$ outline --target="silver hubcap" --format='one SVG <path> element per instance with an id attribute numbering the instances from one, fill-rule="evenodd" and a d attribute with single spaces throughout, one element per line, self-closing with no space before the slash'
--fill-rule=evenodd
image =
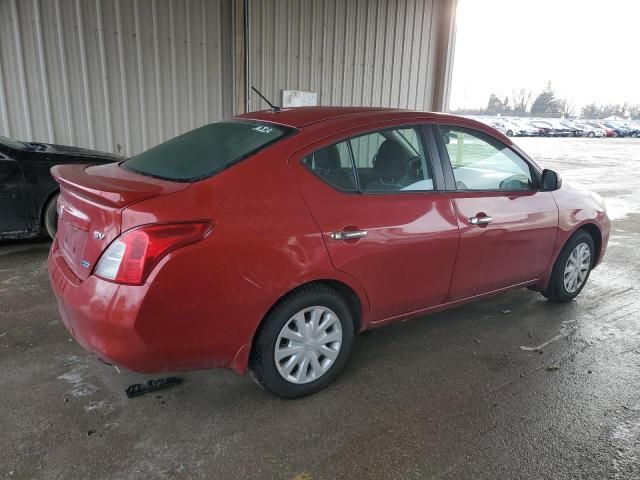
<path id="1" fill-rule="evenodd" d="M 575 293 L 582 285 L 586 278 L 590 268 L 591 252 L 587 243 L 579 243 L 574 249 L 568 259 L 564 271 L 564 284 L 565 290 L 569 293 Z"/>
<path id="2" fill-rule="evenodd" d="M 336 314 L 330 309 L 320 306 L 313 306 L 299 311 L 285 324 L 278 337 L 275 348 L 274 357 L 278 371 L 285 380 L 295 384 L 303 384 L 316 380 L 329 370 L 337 358 L 342 344 L 342 333 L 341 324 Z"/>

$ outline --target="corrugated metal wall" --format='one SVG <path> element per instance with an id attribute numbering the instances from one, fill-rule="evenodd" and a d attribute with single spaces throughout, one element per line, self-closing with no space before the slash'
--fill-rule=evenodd
<path id="1" fill-rule="evenodd" d="M 68 144 L 127 154 L 134 154 L 182 132 L 232 114 L 233 105 L 232 50 L 233 29 L 231 0 L 0 0 L 0 134 L 19 139 Z"/>
<path id="2" fill-rule="evenodd" d="M 249 81 L 269 97 L 280 103 L 282 89 L 295 89 L 320 92 L 320 105 L 381 106 L 429 110 L 433 108 L 435 95 L 438 28 L 443 28 L 439 19 L 446 8 L 452 8 L 455 2 L 436 0 L 250 0 L 249 16 L 250 28 L 249 36 L 250 50 Z M 251 109 L 265 108 L 264 104 L 252 94 L 249 105 Z"/>
<path id="3" fill-rule="evenodd" d="M 131 155 L 197 126 L 228 116 L 244 108 L 243 0 L 0 0 L 0 134 L 18 139 L 75 145 Z M 384 106 L 428 110 L 443 105 L 443 70 L 451 40 L 447 32 L 447 12 L 453 12 L 456 0 L 248 0 L 248 81 L 279 104 L 283 88 L 320 92 L 320 104 Z M 250 110 L 266 108 L 256 95 L 249 96 Z"/>

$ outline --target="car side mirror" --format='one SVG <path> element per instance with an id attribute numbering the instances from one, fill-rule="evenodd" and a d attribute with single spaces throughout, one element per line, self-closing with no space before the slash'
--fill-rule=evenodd
<path id="1" fill-rule="evenodd" d="M 548 169 L 544 169 L 542 173 L 541 182 L 541 191 L 554 191 L 559 189 L 562 185 L 562 180 L 560 175 L 556 172 L 552 170 Z"/>

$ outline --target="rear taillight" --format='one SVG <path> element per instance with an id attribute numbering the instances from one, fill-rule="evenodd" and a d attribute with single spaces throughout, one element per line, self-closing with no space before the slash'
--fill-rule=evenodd
<path id="1" fill-rule="evenodd" d="M 95 268 L 94 274 L 100 278 L 121 284 L 140 285 L 145 281 L 150 271 L 166 254 L 177 249 L 194 243 L 206 237 L 212 229 L 212 223 L 205 221 L 164 224 L 151 224 L 135 228 L 124 233 L 110 244 L 102 255 Z"/>

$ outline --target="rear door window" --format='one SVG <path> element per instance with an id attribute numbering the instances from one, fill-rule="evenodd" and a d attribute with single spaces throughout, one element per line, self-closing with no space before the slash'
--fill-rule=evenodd
<path id="1" fill-rule="evenodd" d="M 433 178 L 431 166 L 427 159 L 416 129 L 414 127 L 383 130 L 356 137 L 350 140 L 360 187 L 362 193 L 377 193 L 409 191 L 422 191 L 434 189 Z"/>
<path id="2" fill-rule="evenodd" d="M 424 150 L 418 130 L 413 126 L 393 129 L 385 129 L 362 135 L 328 146 L 303 159 L 303 164 L 324 181 L 338 190 L 348 192 L 375 193 L 384 193 L 426 191 L 434 190 L 433 173 L 430 162 Z"/>
<path id="3" fill-rule="evenodd" d="M 295 130 L 291 128 L 264 122 L 224 121 L 207 125 L 183 134 L 148 150 L 125 161 L 121 166 L 135 172 L 168 180 L 185 181 L 193 181 L 212 176 L 262 149 Z"/>

